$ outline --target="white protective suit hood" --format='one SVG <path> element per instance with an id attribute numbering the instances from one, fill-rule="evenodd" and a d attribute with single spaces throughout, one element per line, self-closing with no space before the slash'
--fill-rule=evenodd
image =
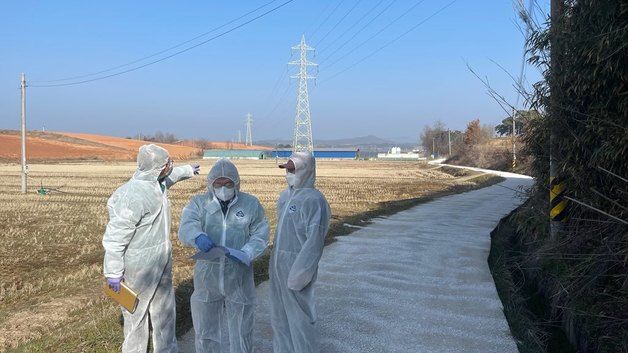
<path id="1" fill-rule="evenodd" d="M 169 154 L 167 150 L 159 146 L 152 144 L 148 144 L 140 147 L 137 157 L 138 168 L 133 177 L 133 179 L 148 181 L 157 181 L 162 170 L 168 162 Z"/>
<path id="2" fill-rule="evenodd" d="M 194 269 L 194 290 L 190 298 L 190 308 L 195 335 L 194 336 L 196 352 L 223 352 L 223 345 L 228 338 L 231 353 L 253 352 L 253 334 L 256 292 L 253 267 L 245 265 L 225 256 L 213 259 L 196 261 Z M 240 190 L 240 179 L 236 166 L 228 159 L 220 159 L 212 166 L 207 178 L 209 192 L 194 196 L 182 211 L 178 236 L 183 245 L 196 248 L 196 238 L 203 233 L 216 244 L 245 252 L 251 261 L 263 254 L 268 244 L 269 226 L 262 206 L 257 198 Z M 225 211 L 216 200 L 213 185 L 214 181 L 221 177 L 226 177 L 233 181 L 236 194 Z"/>
<path id="3" fill-rule="evenodd" d="M 314 289 L 318 271 L 318 264 L 322 254 L 331 214 L 330 207 L 323 194 L 315 188 L 315 160 L 309 152 L 294 152 L 290 158 L 295 166 L 295 181 L 293 186 L 282 192 L 277 203 L 277 222 L 274 247 L 269 266 L 270 287 L 271 321 L 273 329 L 273 347 L 275 352 L 321 353 L 316 324 L 316 317 Z"/>
<path id="4" fill-rule="evenodd" d="M 315 160 L 311 153 L 305 152 L 293 152 L 289 159 L 293 161 L 295 168 L 296 181 L 292 189 L 298 189 L 313 188 L 315 187 L 316 171 Z"/>
<path id="5" fill-rule="evenodd" d="M 213 196 L 214 192 L 213 182 L 217 179 L 223 177 L 230 179 L 234 184 L 235 191 L 237 196 L 240 190 L 240 180 L 238 171 L 235 165 L 229 160 L 225 158 L 221 158 L 213 166 L 210 171 L 207 178 L 208 186 L 208 190 Z"/>
<path id="6" fill-rule="evenodd" d="M 175 331 L 176 304 L 172 281 L 172 246 L 170 238 L 171 224 L 170 203 L 168 199 L 168 189 L 180 181 L 193 177 L 195 170 L 189 165 L 172 168 L 172 172 L 162 182 L 158 182 L 159 175 L 168 162 L 168 151 L 153 144 L 141 146 L 137 157 L 138 167 L 132 178 L 114 192 L 107 202 L 109 218 L 102 242 L 105 252 L 103 262 L 103 274 L 110 279 L 124 277 L 124 282 L 138 294 L 138 305 L 133 313 L 123 309 L 124 323 L 124 339 L 121 352 L 146 352 L 149 340 L 149 321 L 156 329 L 153 335 L 152 346 L 154 352 L 173 353 L 178 352 Z"/>

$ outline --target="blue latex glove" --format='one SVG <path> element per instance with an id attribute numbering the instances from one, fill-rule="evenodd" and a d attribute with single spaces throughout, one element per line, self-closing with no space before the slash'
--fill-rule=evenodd
<path id="1" fill-rule="evenodd" d="M 201 165 L 196 164 L 192 165 L 193 171 L 195 175 L 196 175 L 200 174 L 200 166 Z"/>
<path id="2" fill-rule="evenodd" d="M 198 249 L 204 252 L 209 252 L 215 245 L 215 243 L 205 234 L 203 233 L 201 234 L 195 238 L 195 243 Z"/>
<path id="3" fill-rule="evenodd" d="M 110 288 L 117 293 L 121 292 L 120 291 L 121 285 L 120 285 L 123 280 L 123 277 L 118 277 L 120 278 L 107 278 L 107 283 Z"/>

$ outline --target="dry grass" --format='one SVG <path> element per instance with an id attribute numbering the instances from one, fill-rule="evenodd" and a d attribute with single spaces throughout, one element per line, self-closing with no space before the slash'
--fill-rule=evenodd
<path id="1" fill-rule="evenodd" d="M 100 294 L 102 255 L 101 239 L 107 220 L 106 201 L 113 191 L 130 177 L 135 168 L 133 163 L 112 164 L 30 165 L 30 194 L 19 195 L 19 166 L 0 164 L 0 235 L 2 242 L 0 249 L 0 352 L 17 346 L 16 351 L 76 351 L 103 352 L 118 351 L 121 340 L 117 308 Z M 410 162 L 336 161 L 319 161 L 317 184 L 331 203 L 334 223 L 381 208 L 382 202 L 425 197 L 463 185 L 474 186 L 476 181 L 462 179 L 426 166 Z M 285 186 L 283 174 L 274 161 L 235 161 L 241 173 L 242 189 L 260 198 L 272 226 L 276 223 L 275 203 L 279 193 Z M 172 235 L 175 261 L 174 270 L 175 283 L 189 282 L 193 265 L 187 258 L 194 250 L 181 247 L 176 238 L 180 212 L 192 195 L 204 192 L 207 187 L 203 176 L 177 184 L 171 191 L 173 222 Z M 34 193 L 42 182 L 44 187 L 61 190 L 45 196 Z M 209 170 L 210 161 L 201 161 L 204 174 Z"/>

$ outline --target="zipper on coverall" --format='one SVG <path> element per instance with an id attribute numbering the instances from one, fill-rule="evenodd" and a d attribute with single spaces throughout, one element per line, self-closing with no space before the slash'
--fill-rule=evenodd
<path id="1" fill-rule="evenodd" d="M 226 259 L 223 255 L 220 260 L 219 286 L 219 291 L 223 296 L 225 295 L 224 288 L 224 275 L 225 263 Z M 221 214 L 223 215 L 223 226 L 221 238 L 221 246 L 226 247 L 226 233 L 227 225 L 226 220 L 231 206 L 231 202 L 227 207 L 227 211 L 223 214 L 221 210 Z"/>

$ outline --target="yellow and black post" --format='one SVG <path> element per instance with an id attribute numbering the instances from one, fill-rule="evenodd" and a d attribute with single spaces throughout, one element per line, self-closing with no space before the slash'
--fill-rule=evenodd
<path id="1" fill-rule="evenodd" d="M 549 144 L 550 210 L 550 238 L 556 240 L 562 220 L 566 219 L 567 207 L 567 202 L 564 198 L 566 188 L 565 182 L 560 176 L 558 165 L 559 159 L 559 150 L 556 145 L 555 133 L 558 125 L 556 120 L 558 116 L 556 107 L 559 106 L 555 103 L 561 88 L 556 86 L 557 79 L 553 79 L 554 84 L 550 86 L 549 126 Z M 550 55 L 552 63 L 551 68 L 551 73 L 552 77 L 556 77 L 561 63 L 561 57 L 557 38 L 559 33 L 557 25 L 562 17 L 564 9 L 564 0 L 551 0 L 550 5 L 551 25 L 550 29 L 551 49 Z"/>
<path id="2" fill-rule="evenodd" d="M 566 218 L 568 211 L 568 201 L 564 197 L 566 190 L 566 183 L 563 177 L 550 177 L 550 218 L 552 223 L 557 222 L 563 222 Z"/>

